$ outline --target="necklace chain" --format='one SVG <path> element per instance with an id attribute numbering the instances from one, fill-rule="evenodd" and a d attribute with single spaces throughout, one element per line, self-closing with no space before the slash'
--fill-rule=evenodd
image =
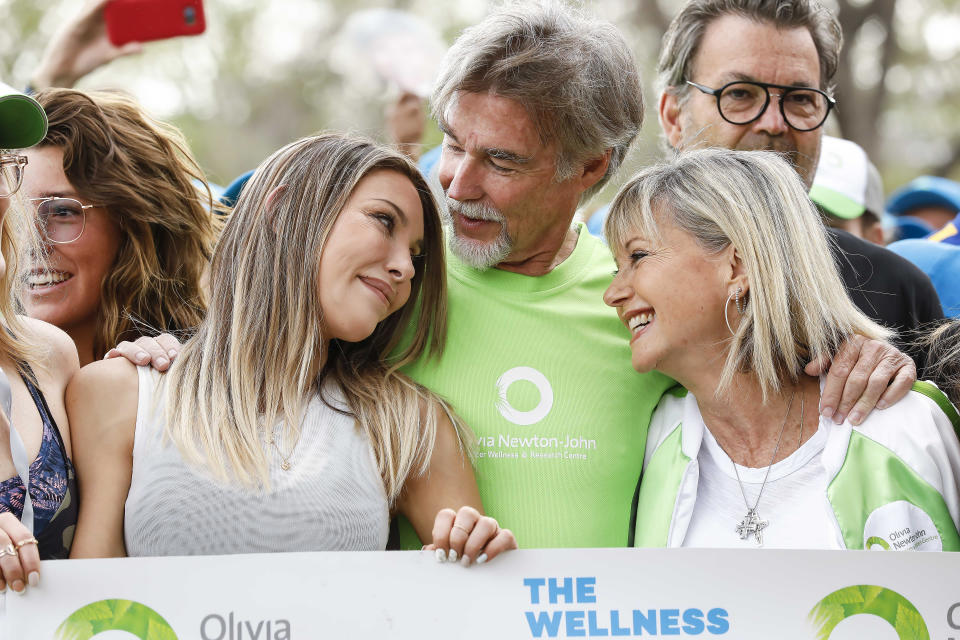
<path id="1" fill-rule="evenodd" d="M 747 500 L 742 482 L 739 475 L 737 464 L 731 459 L 745 505 L 748 511 L 756 511 L 771 470 L 779 450 L 785 428 L 792 406 L 794 396 L 792 395 L 779 433 L 777 443 L 769 464 L 768 464 L 764 478 L 761 484 L 761 487 L 756 500 L 752 508 L 750 506 Z M 801 429 L 802 427 L 803 399 L 801 395 Z"/>
<path id="2" fill-rule="evenodd" d="M 795 396 L 795 392 L 791 396 L 779 433 L 776 445 L 753 507 L 750 506 L 745 494 L 743 483 L 740 477 L 737 464 L 717 440 L 717 444 L 731 460 L 747 512 L 745 516 L 735 529 L 742 539 L 747 539 L 751 533 L 755 535 L 758 545 L 762 545 L 762 532 L 770 523 L 760 519 L 757 509 L 760 501 L 772 467 L 776 459 Z M 804 411 L 804 398 L 801 392 L 800 427 L 800 436 L 798 440 L 798 449 L 802 440 Z"/>
<path id="3" fill-rule="evenodd" d="M 266 441 L 274 448 L 281 459 L 281 463 L 280 466 L 283 471 L 288 471 L 291 469 L 292 465 L 290 461 L 299 442 L 301 433 L 298 431 L 297 437 L 292 446 L 288 454 L 284 455 L 277 443 L 272 430 L 266 434 Z"/>

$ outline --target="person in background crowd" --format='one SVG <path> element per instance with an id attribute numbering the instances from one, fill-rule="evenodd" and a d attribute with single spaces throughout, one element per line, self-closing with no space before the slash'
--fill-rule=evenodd
<path id="1" fill-rule="evenodd" d="M 935 385 L 919 382 L 907 397 L 885 411 L 872 413 L 858 426 L 846 420 L 839 428 L 816 413 L 824 381 L 803 375 L 804 362 L 830 354 L 854 333 L 882 339 L 890 334 L 852 305 L 834 266 L 822 222 L 795 171 L 782 158 L 770 153 L 710 149 L 681 154 L 676 160 L 643 171 L 625 186 L 613 203 L 605 231 L 620 270 L 604 296 L 630 330 L 631 363 L 639 373 L 657 369 L 686 387 L 664 397 L 651 421 L 637 511 L 637 546 L 855 549 L 888 548 L 891 531 L 927 529 L 928 535 L 904 549 L 960 551 L 960 446 L 954 430 L 960 428 L 960 416 Z"/>
<path id="2" fill-rule="evenodd" d="M 960 317 L 960 246 L 944 242 L 932 242 L 928 240 L 913 238 L 890 243 L 888 249 L 909 260 L 929 276 L 938 293 L 945 316 L 953 318 Z M 924 333 L 923 328 L 916 333 Z"/>
<path id="3" fill-rule="evenodd" d="M 909 260 L 929 276 L 938 293 L 945 315 L 949 317 L 960 317 L 960 236 L 956 233 L 960 225 L 960 184 L 944 178 L 929 176 L 923 176 L 912 181 L 892 194 L 887 203 L 888 211 L 895 215 L 901 235 L 911 225 L 924 225 L 925 235 L 930 232 L 935 224 L 940 224 L 941 228 L 924 239 L 906 237 L 890 244 L 888 249 Z"/>
<path id="4" fill-rule="evenodd" d="M 820 154 L 823 125 L 836 102 L 831 95 L 842 42 L 840 26 L 835 16 L 814 0 L 693 0 L 682 7 L 664 36 L 658 67 L 658 82 L 661 93 L 658 108 L 659 119 L 669 146 L 680 150 L 712 146 L 735 149 L 776 151 L 787 156 L 809 188 L 813 183 Z M 839 230 L 828 229 L 832 251 L 851 299 L 869 317 L 903 335 L 944 316 L 930 279 L 910 262 L 889 251 Z M 913 358 L 922 372 L 925 354 L 914 350 L 909 342 L 898 338 L 895 344 Z M 836 420 L 841 423 L 851 409 L 847 405 L 839 410 Z"/>
<path id="5" fill-rule="evenodd" d="M 326 550 L 377 550 L 386 547 L 390 511 L 406 514 L 422 540 L 434 543 L 442 555 L 479 563 L 517 545 L 511 533 L 481 514 L 473 471 L 464 453 L 468 434 L 443 401 L 396 371 L 398 367 L 421 356 L 439 356 L 444 345 L 446 300 L 441 222 L 429 189 L 414 166 L 402 156 L 365 140 L 329 134 L 292 142 L 265 161 L 244 190 L 218 244 L 211 265 L 211 302 L 207 315 L 166 376 L 119 359 L 97 362 L 81 370 L 68 389 L 68 407 L 74 428 L 77 468 L 84 493 L 72 557 L 144 556 Z M 408 324 L 409 340 L 389 359 Z M 407 302 L 420 295 L 420 306 Z"/>
<path id="6" fill-rule="evenodd" d="M 49 324 L 17 315 L 19 291 L 16 286 L 19 263 L 37 246 L 36 227 L 20 202 L 9 201 L 18 193 L 29 164 L 25 155 L 7 150 L 29 147 L 43 139 L 47 124 L 41 105 L 0 82 L 0 292 L 0 366 L 2 370 L 0 412 L 0 592 L 9 586 L 15 593 L 24 593 L 28 585 L 38 585 L 41 559 L 67 558 L 77 517 L 77 490 L 71 458 L 71 442 L 64 402 L 65 387 L 78 368 L 76 348 L 66 334 Z"/>
<path id="7" fill-rule="evenodd" d="M 211 212 L 215 205 L 202 173 L 178 130 L 151 119 L 132 99 L 118 93 L 48 89 L 35 94 L 50 120 L 47 134 L 38 146 L 25 152 L 32 169 L 25 177 L 23 190 L 41 222 L 45 250 L 27 272 L 23 294 L 27 314 L 55 325 L 67 332 L 76 343 L 82 366 L 101 357 L 123 338 L 149 331 L 187 332 L 199 323 L 207 307 L 203 279 L 221 223 Z M 195 180 L 205 187 L 202 191 L 193 185 Z"/>
<path id="8" fill-rule="evenodd" d="M 922 335 L 919 339 L 922 347 L 929 350 L 928 360 L 932 363 L 927 372 L 929 379 L 935 382 L 950 399 L 955 406 L 960 407 L 960 319 L 955 319 L 944 323 L 932 330 Z"/>
<path id="9" fill-rule="evenodd" d="M 921 176 L 895 191 L 887 201 L 887 212 L 896 217 L 898 232 L 897 239 L 908 239 L 926 237 L 935 242 L 941 242 L 960 245 L 960 183 L 942 177 L 932 176 Z"/>
<path id="10" fill-rule="evenodd" d="M 846 231 L 880 246 L 885 246 L 883 227 L 881 223 L 884 207 L 883 183 L 879 173 L 862 148 L 854 142 L 823 135 L 820 158 L 809 196 L 818 207 L 828 226 Z"/>
<path id="11" fill-rule="evenodd" d="M 616 28 L 556 2 L 505 5 L 461 35 L 444 60 L 433 98 L 433 111 L 445 136 L 436 175 L 447 196 L 449 316 L 449 345 L 441 359 L 423 358 L 403 369 L 413 378 L 448 400 L 478 435 L 477 479 L 486 511 L 516 532 L 526 547 L 606 547 L 627 545 L 629 517 L 651 412 L 672 381 L 658 374 L 638 376 L 623 364 L 625 332 L 614 312 L 601 303 L 613 263 L 603 244 L 572 223 L 576 209 L 615 173 L 642 124 L 642 92 L 632 54 Z M 823 404 L 847 413 L 855 403 L 864 414 L 881 396 L 888 403 L 909 390 L 914 376 L 913 364 L 884 344 L 856 338 L 836 355 Z M 167 356 L 176 343 L 163 338 L 119 345 L 117 353 L 141 364 Z M 419 547 L 415 532 L 402 523 L 400 539 L 405 548 Z"/>

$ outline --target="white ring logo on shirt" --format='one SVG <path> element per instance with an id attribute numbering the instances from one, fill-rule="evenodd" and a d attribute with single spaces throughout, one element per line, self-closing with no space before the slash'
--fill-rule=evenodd
<path id="1" fill-rule="evenodd" d="M 548 380 L 542 373 L 531 367 L 522 366 L 511 369 L 501 375 L 497 382 L 498 396 L 497 408 L 503 417 L 514 424 L 526 426 L 532 425 L 544 419 L 551 410 L 554 398 L 552 388 Z M 519 411 L 510 404 L 507 398 L 507 391 L 513 383 L 521 380 L 529 382 L 536 386 L 540 395 L 540 401 L 536 407 L 528 411 Z"/>

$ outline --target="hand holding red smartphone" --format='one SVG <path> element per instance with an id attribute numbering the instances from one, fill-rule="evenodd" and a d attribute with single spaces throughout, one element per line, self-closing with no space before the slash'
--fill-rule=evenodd
<path id="1" fill-rule="evenodd" d="M 110 41 L 117 47 L 130 42 L 142 42 L 203 33 L 205 29 L 205 21 L 202 0 L 113 0 L 104 7 L 104 16 Z"/>

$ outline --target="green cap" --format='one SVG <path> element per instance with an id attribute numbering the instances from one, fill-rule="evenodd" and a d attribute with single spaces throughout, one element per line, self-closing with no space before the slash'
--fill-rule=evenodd
<path id="1" fill-rule="evenodd" d="M 47 132 L 47 117 L 43 109 L 37 101 L 0 81 L 0 149 L 20 149 L 30 147 L 42 141 Z"/>

